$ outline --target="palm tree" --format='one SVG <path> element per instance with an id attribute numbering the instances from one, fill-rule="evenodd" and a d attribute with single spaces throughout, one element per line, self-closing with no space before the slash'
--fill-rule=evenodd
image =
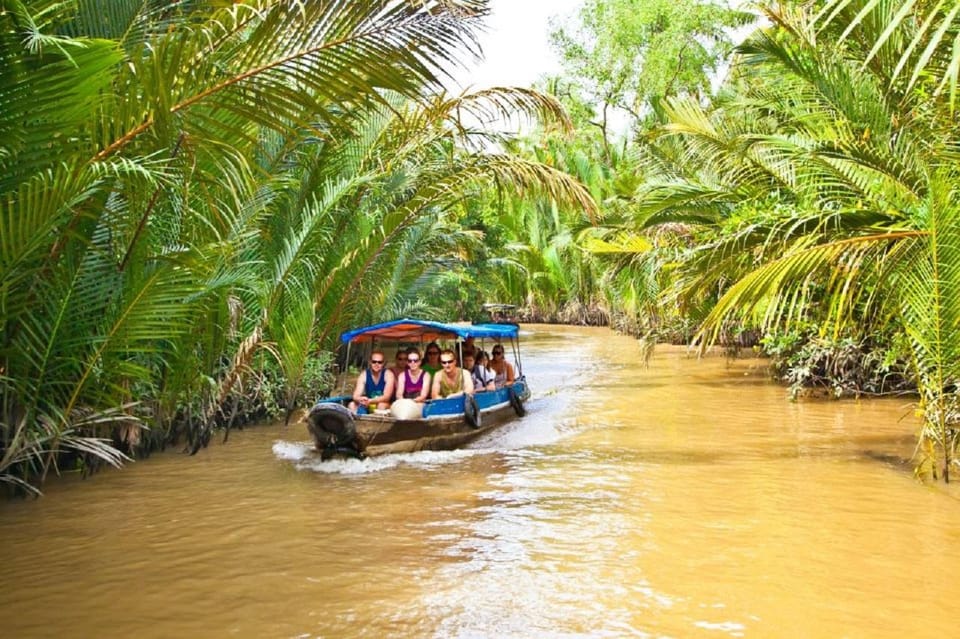
<path id="1" fill-rule="evenodd" d="M 257 159 L 271 133 L 294 139 L 336 140 L 361 105 L 386 104 L 385 90 L 416 98 L 434 86 L 457 50 L 474 46 L 473 33 L 487 5 L 481 0 L 351 2 L 308 1 L 289 12 L 289 3 L 267 0 L 225 3 L 199 0 L 97 3 L 7 0 L 0 15 L 0 179 L 3 348 L 0 478 L 21 483 L 55 468 L 57 451 L 70 447 L 115 463 L 120 459 L 102 439 L 80 433 L 107 433 L 120 423 L 140 423 L 129 404 L 151 395 L 170 412 L 186 396 L 216 397 L 209 389 L 227 344 L 243 346 L 258 320 L 240 317 L 248 326 L 232 325 L 233 311 L 257 288 L 253 231 L 269 212 L 278 190 L 263 186 Z"/>
<path id="2" fill-rule="evenodd" d="M 714 289 L 722 293 L 702 326 L 702 336 L 713 340 L 730 317 L 746 317 L 766 327 L 790 325 L 806 318 L 832 326 L 835 333 L 856 325 L 868 330 L 894 321 L 910 335 L 926 425 L 921 434 L 921 449 L 931 451 L 930 441 L 939 445 L 945 480 L 955 459 L 956 434 L 949 425 L 955 417 L 956 343 L 955 318 L 956 235 L 955 154 L 957 131 L 949 103 L 926 97 L 944 86 L 941 80 L 899 82 L 899 65 L 919 37 L 906 13 L 923 20 L 923 3 L 862 2 L 827 3 L 843 10 L 814 16 L 803 9 L 772 7 L 766 11 L 775 28 L 756 34 L 740 48 L 739 74 L 726 95 L 710 111 L 688 100 L 673 101 L 663 133 L 679 141 L 678 168 L 646 187 L 637 210 L 642 224 L 684 221 L 710 231 L 697 247 L 687 281 L 690 289 Z M 943 41 L 928 38 L 932 51 L 939 51 Z M 852 22 L 840 22 L 844 10 L 856 17 Z M 948 15 L 939 26 L 952 29 Z"/>
<path id="3" fill-rule="evenodd" d="M 955 45 L 960 31 L 960 7 L 955 3 L 932 0 L 911 0 L 907 2 L 884 0 L 867 3 L 860 0 L 827 0 L 814 17 L 812 24 L 816 30 L 837 38 L 838 43 L 852 43 L 860 52 L 863 65 L 879 72 L 887 82 L 886 89 L 901 92 L 908 92 L 916 88 L 928 90 L 935 96 L 948 95 L 950 113 L 955 110 L 958 96 L 958 79 L 960 75 L 960 49 Z"/>
<path id="4" fill-rule="evenodd" d="M 531 116 L 563 118 L 558 106 L 552 99 L 524 90 L 502 88 L 452 97 L 442 95 L 421 106 L 396 97 L 388 107 L 369 108 L 353 119 L 357 128 L 333 142 L 291 148 L 288 164 L 291 174 L 280 178 L 288 187 L 278 208 L 259 231 L 259 261 L 266 267 L 257 279 L 266 296 L 249 306 L 248 315 L 261 319 L 252 329 L 230 371 L 224 376 L 215 406 L 221 405 L 240 371 L 247 366 L 255 344 L 272 338 L 288 383 L 287 409 L 291 410 L 297 397 L 297 382 L 312 351 L 333 348 L 336 335 L 353 323 L 386 319 L 393 299 L 403 294 L 439 260 L 460 249 L 461 243 L 447 244 L 452 234 L 436 232 L 449 219 L 456 204 L 491 180 L 518 192 L 545 192 L 557 199 L 590 208 L 591 198 L 570 177 L 542 165 L 488 152 L 468 152 L 464 139 L 484 136 L 482 129 L 464 129 L 461 122 L 490 109 L 525 111 Z"/>
<path id="5" fill-rule="evenodd" d="M 426 257 L 454 245 L 434 234 L 460 199 L 490 181 L 591 207 L 589 196 L 567 175 L 502 154 L 467 152 L 461 142 L 483 134 L 463 124 L 463 113 L 520 109 L 563 120 L 556 102 L 530 91 L 504 89 L 476 95 L 430 97 L 457 50 L 474 46 L 473 32 L 486 10 L 486 0 L 348 2 L 312 0 L 290 13 L 287 1 L 231 2 L 143 2 L 97 3 L 15 2 L 0 18 L 0 100 L 0 131 L 19 131 L 0 152 L 4 326 L 0 478 L 30 488 L 73 447 L 85 464 L 123 461 L 104 434 L 136 451 L 143 434 L 160 444 L 184 429 L 195 452 L 232 397 L 234 410 L 253 369 L 277 367 L 289 410 L 303 391 L 304 369 L 347 323 L 378 318 L 433 262 Z"/>

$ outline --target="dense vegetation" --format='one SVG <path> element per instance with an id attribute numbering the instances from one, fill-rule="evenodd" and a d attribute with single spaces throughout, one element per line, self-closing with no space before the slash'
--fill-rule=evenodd
<path id="1" fill-rule="evenodd" d="M 478 244 L 477 236 L 456 224 L 459 204 L 489 183 L 507 192 L 538 192 L 590 212 L 594 205 L 580 185 L 555 169 L 513 156 L 473 151 L 496 143 L 465 122 L 487 119 L 490 113 L 520 111 L 564 127 L 570 125 L 555 100 L 530 91 L 509 89 L 454 96 L 443 95 L 439 79 L 474 45 L 473 34 L 485 11 L 484 2 L 320 2 L 167 0 L 5 1 L 0 6 L 0 258 L 3 269 L 0 442 L 0 479 L 27 489 L 61 466 L 89 468 L 183 440 L 193 452 L 206 443 L 213 428 L 293 407 L 304 397 L 312 398 L 328 384 L 327 355 L 341 330 L 352 324 L 432 309 L 408 296 L 418 281 Z"/>
<path id="2" fill-rule="evenodd" d="M 547 132 L 517 145 L 517 153 L 565 169 L 584 183 L 601 207 L 595 226 L 542 202 L 511 202 L 497 227 L 505 251 L 496 256 L 526 276 L 487 270 L 510 299 L 524 301 L 533 318 L 604 321 L 649 340 L 754 345 L 774 357 L 775 368 L 797 394 L 814 385 L 833 395 L 919 391 L 919 473 L 948 476 L 956 462 L 960 300 L 958 296 L 957 81 L 960 64 L 958 2 L 843 0 L 761 3 L 754 29 L 742 29 L 757 17 L 705 3 L 586 0 L 576 22 L 558 28 L 553 38 L 567 63 L 567 72 L 541 86 L 564 102 L 576 125 L 573 140 Z M 711 89 L 712 72 L 725 64 L 724 80 Z M 625 123 L 626 135 L 615 132 L 617 116 Z M 731 40 L 739 28 L 745 37 L 736 47 Z"/>
<path id="3" fill-rule="evenodd" d="M 960 372 L 960 221 L 957 214 L 958 5 L 954 2 L 857 0 L 764 3 L 756 14 L 690 1 L 586 0 L 576 23 L 558 26 L 553 38 L 569 70 L 534 89 L 493 89 L 451 97 L 440 81 L 477 48 L 474 38 L 487 12 L 487 0 L 282 1 L 278 0 L 0 0 L 0 245 L 2 336 L 0 438 L 0 480 L 30 491 L 53 469 L 93 467 L 183 441 L 195 452 L 217 427 L 291 410 L 329 385 L 329 354 L 342 328 L 406 314 L 471 317 L 485 300 L 519 303 L 529 318 L 610 324 L 649 340 L 763 345 L 795 385 L 825 382 L 835 394 L 917 388 L 925 425 L 920 436 L 921 470 L 948 477 L 956 458 L 956 385 Z M 503 136 L 487 124 L 517 112 L 541 123 L 534 136 Z"/>

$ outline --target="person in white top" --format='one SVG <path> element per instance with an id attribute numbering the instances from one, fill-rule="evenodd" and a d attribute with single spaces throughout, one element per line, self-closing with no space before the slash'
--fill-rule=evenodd
<path id="1" fill-rule="evenodd" d="M 515 380 L 515 373 L 512 365 L 504 358 L 504 349 L 502 344 L 497 344 L 492 350 L 492 359 L 487 367 L 495 373 L 495 384 L 496 388 L 500 388 L 512 385 Z"/>
<path id="2" fill-rule="evenodd" d="M 485 358 L 485 353 L 482 351 L 477 351 L 476 357 L 474 354 L 465 352 L 463 356 L 463 368 L 471 372 L 474 387 L 477 392 L 495 389 L 494 378 L 494 374 L 490 371 L 477 360 L 480 358 Z"/>

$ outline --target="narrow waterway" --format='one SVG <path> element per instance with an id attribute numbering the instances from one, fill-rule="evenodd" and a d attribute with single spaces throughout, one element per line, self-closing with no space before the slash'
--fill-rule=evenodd
<path id="1" fill-rule="evenodd" d="M 235 432 L 191 458 L 172 451 L 83 481 L 71 477 L 48 484 L 43 499 L 0 503 L 2 637 L 302 637 L 710 637 L 955 637 L 960 596 L 960 494 L 952 487 L 924 486 L 891 457 L 911 455 L 916 422 L 907 400 L 787 401 L 785 389 L 768 381 L 760 359 L 691 358 L 682 348 L 659 346 L 648 367 L 642 367 L 637 342 L 602 329 L 526 326 L 523 363 L 534 394 L 528 413 L 468 450 L 321 463 L 310 452 L 304 427 L 272 425 Z"/>

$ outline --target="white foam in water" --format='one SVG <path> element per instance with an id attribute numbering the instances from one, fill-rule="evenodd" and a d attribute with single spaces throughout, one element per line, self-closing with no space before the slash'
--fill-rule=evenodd
<path id="1" fill-rule="evenodd" d="M 281 440 L 274 442 L 272 449 L 278 459 L 295 462 L 295 467 L 299 470 L 345 475 L 373 473 L 404 465 L 427 467 L 456 463 L 466 458 L 490 451 L 463 449 L 448 451 L 422 451 L 411 453 L 384 455 L 363 460 L 355 459 L 334 459 L 322 461 L 319 454 L 310 442 L 292 442 Z"/>
<path id="2" fill-rule="evenodd" d="M 557 420 L 547 406 L 528 405 L 528 412 L 524 417 L 510 421 L 477 440 L 471 447 L 492 450 L 516 450 L 554 444 L 568 436 L 575 425 L 576 419 Z"/>
<path id="3" fill-rule="evenodd" d="M 275 455 L 279 459 L 296 461 L 302 459 L 310 453 L 312 449 L 312 445 L 305 442 L 290 442 L 281 440 L 274 443 L 272 449 Z"/>
<path id="4" fill-rule="evenodd" d="M 554 444 L 578 429 L 577 418 L 551 419 L 556 398 L 549 398 L 533 404 L 527 415 L 503 425 L 482 437 L 466 448 L 449 451 L 424 451 L 386 455 L 363 460 L 353 459 L 334 459 L 323 461 L 311 442 L 276 441 L 273 446 L 273 452 L 278 459 L 292 461 L 297 469 L 330 474 L 359 475 L 378 472 L 404 465 L 423 467 L 432 467 L 459 462 L 466 458 L 500 452 L 521 450 Z"/>

